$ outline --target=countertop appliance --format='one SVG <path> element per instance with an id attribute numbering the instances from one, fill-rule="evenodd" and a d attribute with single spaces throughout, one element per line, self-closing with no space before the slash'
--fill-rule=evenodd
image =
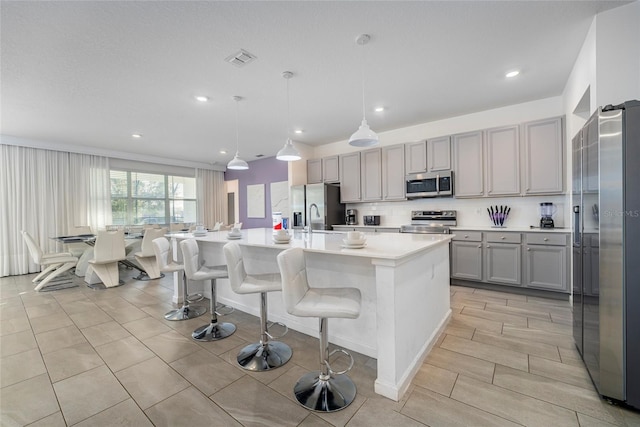
<path id="1" fill-rule="evenodd" d="M 347 225 L 356 225 L 358 224 L 357 217 L 357 210 L 355 209 L 348 209 L 346 210 L 345 223 Z"/>
<path id="2" fill-rule="evenodd" d="M 340 186 L 328 184 L 321 183 L 315 184 L 291 186 L 291 204 L 293 219 L 292 227 L 296 229 L 307 227 L 313 230 L 332 230 L 331 224 L 339 224 L 343 222 L 345 217 L 345 205 L 340 202 Z"/>
<path id="3" fill-rule="evenodd" d="M 363 218 L 364 225 L 369 226 L 375 226 L 380 225 L 380 216 L 378 215 L 364 215 Z"/>
<path id="4" fill-rule="evenodd" d="M 540 228 L 554 228 L 553 216 L 556 212 L 556 208 L 554 207 L 552 202 L 542 202 L 539 206 L 541 218 L 540 221 Z"/>
<path id="5" fill-rule="evenodd" d="M 437 211 L 411 211 L 411 225 L 402 225 L 400 229 L 400 233 L 440 234 L 450 234 L 450 227 L 456 226 L 457 222 L 457 212 L 454 210 L 441 210 Z"/>
<path id="6" fill-rule="evenodd" d="M 637 164 L 640 157 L 640 101 L 629 101 L 620 105 L 600 108 L 573 139 L 572 150 L 573 173 L 572 186 L 573 222 L 572 226 L 573 310 L 573 337 L 598 393 L 606 397 L 640 409 L 640 287 L 640 238 L 640 169 Z"/>
<path id="7" fill-rule="evenodd" d="M 406 175 L 406 197 L 410 199 L 432 197 L 451 197 L 453 194 L 453 171 L 440 171 L 439 172 L 412 174 Z"/>

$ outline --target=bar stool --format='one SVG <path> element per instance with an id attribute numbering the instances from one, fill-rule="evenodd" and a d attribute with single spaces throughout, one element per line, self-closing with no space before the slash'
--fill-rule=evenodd
<path id="1" fill-rule="evenodd" d="M 158 266 L 161 272 L 175 272 L 182 271 L 183 275 L 182 300 L 182 307 L 167 312 L 163 317 L 167 320 L 174 321 L 191 319 L 200 316 L 206 312 L 206 308 L 201 306 L 190 306 L 187 297 L 187 278 L 185 272 L 184 265 L 175 262 L 172 255 L 170 242 L 164 237 L 153 239 L 152 243 Z"/>
<path id="2" fill-rule="evenodd" d="M 236 328 L 234 324 L 226 322 L 218 322 L 218 315 L 223 315 L 216 311 L 217 306 L 216 289 L 216 279 L 228 277 L 227 270 L 222 265 L 218 268 L 203 266 L 199 266 L 199 250 L 197 242 L 193 239 L 188 239 L 180 242 L 181 249 L 183 254 L 185 272 L 188 278 L 196 281 L 209 280 L 211 293 L 210 304 L 211 319 L 210 324 L 199 327 L 192 334 L 192 339 L 199 341 L 211 341 L 223 339 L 231 335 L 235 332 Z"/>
<path id="3" fill-rule="evenodd" d="M 294 394 L 301 405 L 312 410 L 322 412 L 333 412 L 343 409 L 353 402 L 356 394 L 356 385 L 346 374 L 353 366 L 353 357 L 343 349 L 337 349 L 329 353 L 328 342 L 328 318 L 344 318 L 355 319 L 360 315 L 361 293 L 357 288 L 310 288 L 307 279 L 304 251 L 300 248 L 291 248 L 279 253 L 277 260 L 282 278 L 283 298 L 287 312 L 295 316 L 304 317 L 318 317 L 320 334 L 320 371 L 309 372 L 301 377 L 294 387 Z M 351 359 L 349 367 L 343 371 L 333 371 L 329 363 L 329 357 L 337 352 L 342 352 Z"/>
<path id="4" fill-rule="evenodd" d="M 282 366 L 291 359 L 292 351 L 288 345 L 278 341 L 270 341 L 270 339 L 280 338 L 286 334 L 287 330 L 285 324 L 277 323 L 286 328 L 284 334 L 278 337 L 271 336 L 268 331 L 267 311 L 267 292 L 282 291 L 281 278 L 279 274 L 271 274 L 249 275 L 245 272 L 244 262 L 240 246 L 234 242 L 229 242 L 223 248 L 228 270 L 230 282 L 233 291 L 239 294 L 245 294 L 260 293 L 261 304 L 260 310 L 261 333 L 259 342 L 250 344 L 243 348 L 237 356 L 237 360 L 240 366 L 251 371 L 267 371 Z"/>

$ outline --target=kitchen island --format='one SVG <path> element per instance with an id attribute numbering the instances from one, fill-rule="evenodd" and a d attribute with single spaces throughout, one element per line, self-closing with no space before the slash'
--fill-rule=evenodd
<path id="1" fill-rule="evenodd" d="M 359 250 L 342 248 L 344 233 L 322 232 L 305 233 L 296 231 L 288 244 L 273 243 L 271 229 L 242 229 L 242 238 L 234 240 L 241 245 L 248 274 L 278 272 L 276 257 L 281 251 L 290 247 L 299 247 L 305 250 L 309 282 L 314 287 L 350 286 L 360 289 L 362 296 L 361 314 L 358 319 L 330 319 L 329 342 L 377 359 L 376 393 L 397 401 L 402 397 L 426 355 L 446 325 L 451 314 L 449 296 L 449 245 L 452 235 L 384 234 L 367 235 L 367 246 Z M 284 323 L 290 328 L 315 337 L 318 333 L 318 319 L 291 316 L 286 311 L 280 293 L 269 294 L 269 320 Z M 227 232 L 211 232 L 199 238 L 185 232 L 171 236 L 177 240 L 194 238 L 199 242 L 201 260 L 207 265 L 225 264 L 222 248 L 228 241 Z M 227 280 L 218 280 L 218 301 L 254 315 L 259 316 L 259 300 L 257 295 L 238 295 L 231 290 Z M 191 283 L 190 292 L 196 291 Z"/>

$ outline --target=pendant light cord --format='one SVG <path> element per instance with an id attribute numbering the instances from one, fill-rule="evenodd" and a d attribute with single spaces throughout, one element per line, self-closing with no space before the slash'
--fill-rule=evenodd
<path id="1" fill-rule="evenodd" d="M 236 101 L 236 156 L 238 155 L 239 151 L 239 115 L 238 111 L 239 109 L 238 105 L 239 101 L 238 99 L 234 100 Z"/>
<path id="2" fill-rule="evenodd" d="M 362 101 L 363 119 L 366 120 L 365 99 L 365 74 L 364 70 L 365 66 L 365 46 L 366 42 L 362 42 L 362 50 L 361 71 L 362 93 Z"/>
<path id="3" fill-rule="evenodd" d="M 290 108 L 290 100 L 289 83 L 290 77 L 286 78 L 287 101 L 287 137 L 290 138 L 291 132 Z"/>

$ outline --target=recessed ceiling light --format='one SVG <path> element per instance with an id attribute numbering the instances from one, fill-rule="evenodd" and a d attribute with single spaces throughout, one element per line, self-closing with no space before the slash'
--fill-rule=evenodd
<path id="1" fill-rule="evenodd" d="M 219 153 L 222 154 L 227 154 L 227 151 L 223 149 L 224 150 L 220 150 Z"/>
<path id="2" fill-rule="evenodd" d="M 135 134 L 132 134 L 132 137 L 137 139 L 142 138 L 142 134 L 137 133 L 133 133 Z"/>
<path id="3" fill-rule="evenodd" d="M 200 102 L 207 102 L 209 101 L 209 97 L 201 95 L 197 95 L 196 97 L 195 95 L 195 99 Z"/>
<path id="4" fill-rule="evenodd" d="M 294 133 L 298 134 L 302 134 L 303 132 L 303 130 L 301 129 L 298 129 L 294 130 Z"/>
<path id="5" fill-rule="evenodd" d="M 376 107 L 374 111 L 377 112 L 382 112 L 386 109 L 382 106 L 378 106 L 380 107 Z"/>
<path id="6" fill-rule="evenodd" d="M 514 71 L 507 72 L 505 76 L 508 78 L 512 78 L 518 76 L 520 72 L 517 70 L 512 70 Z"/>

